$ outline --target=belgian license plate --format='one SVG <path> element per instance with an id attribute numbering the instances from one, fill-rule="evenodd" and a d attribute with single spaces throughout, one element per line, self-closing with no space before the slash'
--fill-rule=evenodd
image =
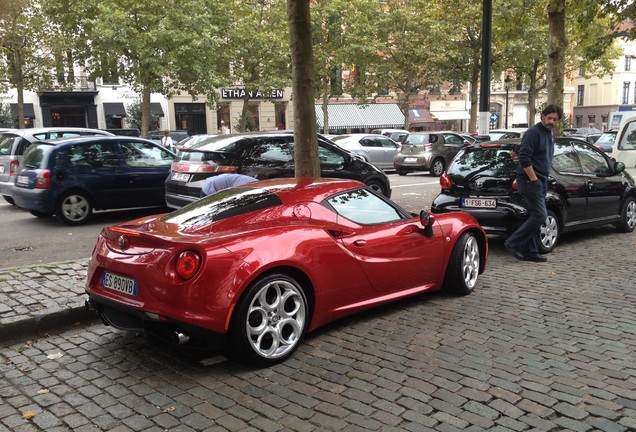
<path id="1" fill-rule="evenodd" d="M 16 181 L 17 184 L 28 185 L 29 183 L 29 177 L 27 176 L 23 176 L 23 175 L 21 176 L 17 176 Z"/>
<path id="2" fill-rule="evenodd" d="M 190 174 L 184 173 L 173 172 L 172 175 L 172 180 L 179 181 L 187 182 L 190 178 Z"/>
<path id="3" fill-rule="evenodd" d="M 138 291 L 138 284 L 136 280 L 116 275 L 104 271 L 102 278 L 102 283 L 103 287 L 127 294 L 129 295 L 136 296 Z"/>
<path id="4" fill-rule="evenodd" d="M 404 158 L 404 163 L 415 163 L 417 162 L 417 158 L 407 157 L 408 158 Z"/>
<path id="5" fill-rule="evenodd" d="M 483 208 L 496 208 L 497 204 L 497 199 L 472 198 L 462 198 L 462 207 Z"/>

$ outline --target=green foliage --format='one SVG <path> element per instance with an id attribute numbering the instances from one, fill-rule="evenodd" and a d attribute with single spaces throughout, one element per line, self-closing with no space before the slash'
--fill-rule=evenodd
<path id="1" fill-rule="evenodd" d="M 140 130 L 142 125 L 142 120 L 143 104 L 141 99 L 137 99 L 126 107 L 126 122 L 129 128 L 136 128 Z M 150 124 L 151 125 L 150 130 L 154 130 L 153 125 L 159 125 L 159 116 L 155 114 L 151 113 Z"/>
<path id="2" fill-rule="evenodd" d="M 9 104 L 5 104 L 0 101 L 0 127 L 9 128 L 17 128 L 17 118 L 13 117 Z"/>

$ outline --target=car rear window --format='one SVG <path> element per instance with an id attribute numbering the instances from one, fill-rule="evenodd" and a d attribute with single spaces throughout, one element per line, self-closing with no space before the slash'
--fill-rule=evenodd
<path id="1" fill-rule="evenodd" d="M 435 143 L 438 139 L 437 135 L 431 134 L 410 134 L 404 139 L 404 144 L 420 144 Z"/>
<path id="2" fill-rule="evenodd" d="M 238 187 L 222 190 L 192 203 L 161 218 L 162 221 L 188 227 L 195 227 L 209 224 L 216 221 L 243 214 L 257 210 L 277 206 L 281 204 L 280 198 L 269 191 L 245 186 L 247 187 Z"/>
<path id="3" fill-rule="evenodd" d="M 498 147 L 469 147 L 460 152 L 449 167 L 447 171 L 449 175 L 463 178 L 477 175 L 482 176 L 505 177 L 514 176 L 517 166 L 517 161 L 513 149 L 509 147 Z"/>
<path id="4" fill-rule="evenodd" d="M 55 147 L 55 146 L 51 144 L 41 143 L 33 143 L 27 150 L 24 154 L 23 165 L 28 168 L 46 168 L 46 164 L 49 156 Z"/>

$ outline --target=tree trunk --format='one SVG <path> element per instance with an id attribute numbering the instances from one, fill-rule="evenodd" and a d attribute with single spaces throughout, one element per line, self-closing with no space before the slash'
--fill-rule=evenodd
<path id="1" fill-rule="evenodd" d="M 247 119 L 249 107 L 249 92 L 247 88 L 245 87 L 244 89 L 245 93 L 243 99 L 243 105 L 241 113 L 240 132 L 246 132 L 247 128 Z"/>
<path id="2" fill-rule="evenodd" d="M 144 86 L 142 92 L 142 113 L 141 134 L 142 136 L 147 135 L 149 131 L 150 121 L 151 117 L 150 108 L 150 86 Z"/>
<path id="3" fill-rule="evenodd" d="M 563 107 L 564 98 L 563 97 L 565 68 L 565 53 L 567 46 L 567 42 L 565 30 L 565 20 L 566 0 L 548 0 L 547 11 L 549 18 L 549 35 L 548 48 L 547 71 L 547 91 L 548 103 L 557 105 Z M 562 125 L 560 122 L 555 129 L 555 135 L 562 135 Z"/>
<path id="4" fill-rule="evenodd" d="M 329 131 L 329 119 L 328 112 L 329 100 L 330 100 L 328 92 L 324 92 L 326 93 L 323 96 L 322 102 L 323 116 L 323 133 L 328 135 Z"/>
<path id="5" fill-rule="evenodd" d="M 299 178 L 320 177 L 320 165 L 318 155 L 317 130 L 315 117 L 314 94 L 314 68 L 310 13 L 310 0 L 287 0 L 287 8 L 290 39 L 290 47 L 292 66 L 292 92 L 294 113 L 295 167 L 295 176 Z"/>

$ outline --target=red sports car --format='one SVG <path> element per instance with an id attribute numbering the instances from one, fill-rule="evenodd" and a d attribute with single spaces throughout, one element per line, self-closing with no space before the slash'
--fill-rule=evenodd
<path id="1" fill-rule="evenodd" d="M 148 335 L 176 344 L 186 344 L 231 354 L 256 364 L 267 365 L 283 361 L 295 351 L 306 332 L 350 314 L 422 292 L 445 289 L 460 295 L 472 293 L 486 264 L 488 247 L 486 234 L 472 217 L 465 213 L 429 214 L 426 210 L 415 216 L 356 181 L 325 179 L 277 179 L 252 183 L 223 190 L 169 214 L 150 216 L 103 229 L 90 259 L 86 289 L 88 293 L 87 307 L 98 311 L 106 324 L 125 330 L 145 330 Z"/>

